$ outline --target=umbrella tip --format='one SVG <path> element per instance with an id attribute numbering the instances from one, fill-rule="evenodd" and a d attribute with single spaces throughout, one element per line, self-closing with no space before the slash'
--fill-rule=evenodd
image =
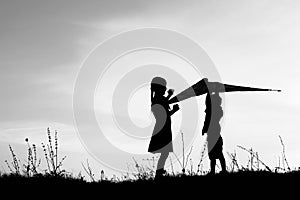
<path id="1" fill-rule="evenodd" d="M 274 91 L 281 92 L 281 90 L 277 90 L 271 89 L 268 91 Z"/>

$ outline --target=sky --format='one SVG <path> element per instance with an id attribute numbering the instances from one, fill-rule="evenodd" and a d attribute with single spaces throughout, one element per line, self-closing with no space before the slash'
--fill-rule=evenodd
<path id="1" fill-rule="evenodd" d="M 300 166 L 299 128 L 300 96 L 297 92 L 300 82 L 299 78 L 300 26 L 300 3 L 295 0 L 280 1 L 276 0 L 261 0 L 247 1 L 243 0 L 209 1 L 200 0 L 182 1 L 176 0 L 172 1 L 114 0 L 82 1 L 22 1 L 0 1 L 0 145 L 0 166 L 7 171 L 4 161 L 10 158 L 8 144 L 12 144 L 21 158 L 26 148 L 24 139 L 28 137 L 31 142 L 38 144 L 46 139 L 46 129 L 58 130 L 62 154 L 67 154 L 66 167 L 75 172 L 82 170 L 81 163 L 89 159 L 96 169 L 106 168 L 100 164 L 86 151 L 77 134 L 73 114 L 72 101 L 75 82 L 83 61 L 96 46 L 111 36 L 134 29 L 148 27 L 155 27 L 177 31 L 193 39 L 205 50 L 215 65 L 223 81 L 232 84 L 257 87 L 281 89 L 282 93 L 239 93 L 226 95 L 225 113 L 222 128 L 222 134 L 224 138 L 224 152 L 232 152 L 236 150 L 241 161 L 247 160 L 247 154 L 237 148 L 237 144 L 254 149 L 259 152 L 262 159 L 271 166 L 276 166 L 282 149 L 278 135 L 282 137 L 285 144 L 288 161 L 292 167 Z M 149 116 L 143 115 L 147 102 L 140 104 L 147 92 L 144 87 L 133 95 L 135 95 L 128 109 L 136 123 L 146 126 L 154 122 Z M 193 155 L 194 160 L 199 159 L 200 144 L 205 140 L 199 134 L 194 143 L 195 149 Z M 127 57 L 127 63 L 138 58 L 145 58 L 147 52 Z M 196 99 L 200 113 L 205 98 L 200 97 Z M 182 70 L 185 64 L 178 61 L 171 66 Z M 100 118 L 112 113 L 97 109 Z M 175 91 L 181 91 L 183 87 L 173 84 Z M 179 113 L 174 120 L 181 121 L 182 117 Z M 190 75 L 189 83 L 197 80 Z M 109 78 L 117 77 L 112 72 Z M 175 133 L 183 127 L 176 127 Z M 144 147 L 138 146 L 132 152 Z M 106 125 L 105 129 L 110 130 L 110 126 Z M 126 147 L 126 143 L 118 144 Z M 160 56 L 169 56 L 161 53 Z M 120 160 L 125 163 L 130 161 Z"/>

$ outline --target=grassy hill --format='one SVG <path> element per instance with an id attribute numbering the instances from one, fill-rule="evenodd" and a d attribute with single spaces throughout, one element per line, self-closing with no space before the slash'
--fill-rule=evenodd
<path id="1" fill-rule="evenodd" d="M 37 147 L 33 144 L 29 144 L 28 139 L 25 140 L 28 146 L 27 153 L 27 161 L 22 164 L 15 154 L 11 146 L 9 148 L 11 152 L 12 160 L 5 162 L 11 173 L 0 173 L 0 181 L 1 195 L 13 189 L 13 195 L 24 194 L 34 196 L 41 191 L 44 197 L 55 194 L 57 197 L 59 193 L 71 196 L 83 195 L 87 196 L 95 194 L 100 195 L 101 198 L 106 196 L 111 197 L 129 198 L 134 197 L 143 198 L 148 197 L 161 199 L 163 196 L 169 199 L 173 196 L 177 198 L 183 195 L 183 199 L 187 199 L 197 197 L 206 197 L 213 198 L 217 196 L 223 197 L 258 198 L 265 196 L 269 198 L 281 196 L 285 196 L 298 193 L 297 185 L 300 178 L 300 170 L 291 170 L 283 152 L 285 162 L 287 167 L 281 168 L 271 169 L 260 160 L 257 153 L 252 150 L 244 149 L 251 156 L 247 166 L 244 166 L 237 163 L 236 154 L 230 154 L 231 162 L 228 167 L 230 168 L 228 173 L 211 175 L 204 173 L 190 172 L 170 174 L 165 176 L 160 180 L 153 180 L 154 171 L 134 163 L 138 170 L 131 177 L 113 178 L 108 178 L 103 175 L 100 180 L 96 180 L 91 169 L 88 164 L 84 169 L 91 181 L 89 181 L 81 175 L 76 176 L 63 170 L 63 164 L 64 158 L 58 159 L 57 153 L 58 149 L 56 132 L 53 140 L 48 128 L 48 144 L 42 144 L 42 148 L 44 152 L 44 162 L 47 168 L 42 170 L 40 168 L 41 158 L 38 158 L 36 153 Z"/>
<path id="2" fill-rule="evenodd" d="M 300 171 L 293 171 L 285 173 L 279 173 L 264 171 L 241 171 L 233 173 L 211 175 L 193 176 L 178 175 L 176 176 L 167 176 L 158 181 L 142 179 L 118 181 L 106 180 L 91 182 L 86 181 L 82 178 L 69 176 L 60 176 L 40 175 L 32 177 L 28 177 L 12 174 L 0 176 L 0 184 L 3 192 L 7 188 L 18 188 L 18 190 L 41 192 L 50 192 L 67 194 L 69 193 L 73 196 L 85 194 L 89 195 L 97 193 L 104 197 L 107 195 L 120 198 L 128 196 L 142 197 L 146 196 L 151 197 L 177 197 L 182 194 L 185 199 L 193 196 L 200 197 L 215 197 L 219 196 L 223 197 L 260 198 L 264 196 L 269 198 L 273 197 L 293 195 L 298 193 L 297 185 L 300 178 Z"/>

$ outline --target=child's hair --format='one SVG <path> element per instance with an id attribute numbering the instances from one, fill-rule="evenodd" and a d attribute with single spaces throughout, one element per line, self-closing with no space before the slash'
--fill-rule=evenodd
<path id="1" fill-rule="evenodd" d="M 151 106 L 154 102 L 155 92 L 163 87 L 166 87 L 166 80 L 164 78 L 160 77 L 154 77 L 151 82 Z"/>

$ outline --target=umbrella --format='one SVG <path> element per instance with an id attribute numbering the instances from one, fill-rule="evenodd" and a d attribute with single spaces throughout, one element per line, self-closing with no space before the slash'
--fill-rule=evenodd
<path id="1" fill-rule="evenodd" d="M 209 92 L 207 91 L 222 92 L 226 92 L 245 91 L 274 91 L 281 92 L 281 90 L 267 89 L 249 87 L 232 85 L 220 83 L 221 82 L 210 82 L 205 78 L 199 81 L 190 87 L 186 89 L 169 100 L 170 104 L 185 100 L 186 99 L 196 96 L 199 96 Z"/>

